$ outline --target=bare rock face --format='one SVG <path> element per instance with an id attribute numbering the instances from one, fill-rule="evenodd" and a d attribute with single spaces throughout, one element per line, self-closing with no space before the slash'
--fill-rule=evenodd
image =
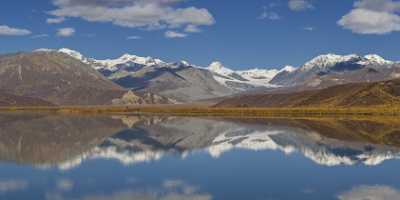
<path id="1" fill-rule="evenodd" d="M 134 105 L 153 104 L 170 104 L 175 103 L 174 101 L 164 97 L 162 97 L 158 95 L 150 93 L 147 93 L 137 94 L 132 91 L 128 91 L 128 92 L 124 94 L 121 98 L 113 99 L 112 102 L 113 105 Z"/>
<path id="2" fill-rule="evenodd" d="M 145 103 L 142 98 L 141 98 L 135 94 L 131 91 L 129 91 L 123 95 L 122 98 L 117 99 L 113 99 L 112 102 L 113 105 L 121 105 L 138 104 L 143 104 Z"/>
<path id="3" fill-rule="evenodd" d="M 72 57 L 62 53 L 52 52 L 36 52 L 32 53 L 24 53 L 0 56 L 0 91 L 18 96 L 36 99 L 40 99 L 51 104 L 60 105 L 104 105 L 111 104 L 113 99 L 121 97 L 126 91 L 126 90 L 106 78 L 90 66 Z"/>
<path id="4" fill-rule="evenodd" d="M 167 67 L 154 66 L 141 68 L 133 74 L 130 74 L 119 77 L 108 77 L 116 83 L 126 88 L 132 89 L 141 93 L 150 93 L 159 95 L 180 102 L 190 102 L 230 95 L 234 92 L 225 86 L 221 85 L 213 78 L 213 74 L 206 70 L 197 68 L 190 66 L 185 66 L 174 67 L 169 66 Z"/>

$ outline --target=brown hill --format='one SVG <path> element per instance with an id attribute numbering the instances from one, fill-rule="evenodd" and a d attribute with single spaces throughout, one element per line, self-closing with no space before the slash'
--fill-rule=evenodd
<path id="1" fill-rule="evenodd" d="M 18 96 L 16 95 L 3 92 L 0 91 L 0 106 L 53 106 L 55 105 L 51 103 L 38 98 L 26 97 L 22 96 Z"/>
<path id="2" fill-rule="evenodd" d="M 54 52 L 36 52 L 34 53 L 23 53 L 8 55 L 4 55 L 0 57 L 0 90 L 16 96 L 21 96 L 25 98 L 41 99 L 56 105 L 96 105 L 111 104 L 113 99 L 122 97 L 126 90 L 110 81 L 88 65 L 65 54 Z"/>
<path id="3" fill-rule="evenodd" d="M 220 107 L 352 107 L 375 106 L 396 105 L 400 105 L 400 79 L 393 80 L 371 83 L 355 83 L 335 86 L 320 90 L 305 91 L 292 93 L 270 94 L 255 94 L 245 95 L 224 99 L 215 106 Z"/>

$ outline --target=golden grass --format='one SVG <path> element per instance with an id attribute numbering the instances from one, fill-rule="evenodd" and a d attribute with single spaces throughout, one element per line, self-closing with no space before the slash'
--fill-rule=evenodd
<path id="1" fill-rule="evenodd" d="M 46 112 L 69 113 L 85 113 L 98 114 L 103 113 L 118 114 L 150 114 L 188 116 L 232 116 L 237 117 L 244 116 L 256 117 L 277 116 L 331 116 L 340 115 L 350 116 L 354 115 L 357 116 L 361 115 L 370 116 L 396 116 L 400 115 L 400 106 L 363 107 L 342 108 L 324 107 L 307 107 L 285 108 L 217 108 L 205 106 L 193 105 L 143 105 L 141 106 L 73 106 L 51 107 L 0 107 L 0 112 L 14 112 L 18 111 L 27 112 Z"/>

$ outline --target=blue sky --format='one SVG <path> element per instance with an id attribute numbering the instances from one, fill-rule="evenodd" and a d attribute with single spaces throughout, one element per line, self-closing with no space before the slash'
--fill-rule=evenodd
<path id="1" fill-rule="evenodd" d="M 392 60 L 400 60 L 400 2 L 396 0 L 338 0 L 334 1 L 318 0 L 186 0 L 40 0 L 36 1 L 14 0 L 0 2 L 0 53 L 27 51 L 38 48 L 58 48 L 65 47 L 77 50 L 90 57 L 101 58 L 110 58 L 117 57 L 124 53 L 157 57 L 167 61 L 186 60 L 195 64 L 205 66 L 215 60 L 221 61 L 227 66 L 237 69 L 256 67 L 280 67 L 287 64 L 297 66 L 317 55 L 327 53 L 348 54 L 352 53 L 363 54 L 375 53 Z"/>

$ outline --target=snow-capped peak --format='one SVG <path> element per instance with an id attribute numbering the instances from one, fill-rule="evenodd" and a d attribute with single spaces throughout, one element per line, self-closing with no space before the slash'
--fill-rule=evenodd
<path id="1" fill-rule="evenodd" d="M 306 71 L 311 70 L 316 68 L 321 69 L 325 69 L 333 66 L 339 63 L 343 62 L 347 62 L 353 60 L 359 60 L 363 59 L 359 56 L 355 54 L 345 55 L 345 56 L 333 54 L 324 54 L 326 55 L 321 55 L 314 58 L 308 62 L 303 65 L 300 69 L 302 71 Z"/>
<path id="2" fill-rule="evenodd" d="M 215 73 L 222 75 L 227 76 L 234 73 L 234 71 L 230 69 L 225 67 L 221 62 L 215 61 L 211 63 L 207 69 Z"/>
<path id="3" fill-rule="evenodd" d="M 289 72 L 289 73 L 294 71 L 298 69 L 297 68 L 289 65 L 287 65 L 278 71 L 280 72 L 278 73 L 283 72 Z"/>
<path id="4" fill-rule="evenodd" d="M 41 48 L 33 50 L 33 52 L 53 52 L 57 50 L 46 48 Z"/>
<path id="5" fill-rule="evenodd" d="M 184 60 L 181 60 L 180 62 L 181 64 L 186 66 L 190 66 L 190 63 Z"/>
<path id="6" fill-rule="evenodd" d="M 146 66 L 163 64 L 166 63 L 159 59 L 155 59 L 151 57 L 142 57 L 134 55 L 129 54 L 125 54 L 120 57 L 115 59 L 97 60 L 95 62 L 103 65 L 109 68 L 115 67 L 117 65 L 132 63 L 143 65 L 148 65 Z"/>
<path id="7" fill-rule="evenodd" d="M 382 57 L 378 55 L 374 54 L 370 54 L 363 57 L 370 62 L 370 63 L 383 65 L 392 64 L 395 62 L 387 60 L 386 60 Z"/>
<path id="8" fill-rule="evenodd" d="M 253 69 L 241 71 L 237 71 L 238 74 L 245 78 L 249 80 L 258 79 L 262 79 L 267 82 L 269 82 L 279 71 L 276 69 L 263 69 L 255 68 Z"/>
<path id="9" fill-rule="evenodd" d="M 300 69 L 302 71 L 306 71 L 314 69 L 325 69 L 334 66 L 339 63 L 348 62 L 352 61 L 358 64 L 363 65 L 373 64 L 378 65 L 386 65 L 395 64 L 393 63 L 395 62 L 386 60 L 380 56 L 375 54 L 370 54 L 363 57 L 355 54 L 345 55 L 328 54 L 324 55 L 321 55 L 314 58 L 310 61 L 303 65 Z"/>
<path id="10" fill-rule="evenodd" d="M 68 55 L 69 55 L 74 58 L 82 61 L 83 59 L 84 61 L 84 57 L 80 52 L 66 48 L 62 48 L 57 51 L 63 53 L 64 53 Z"/>

